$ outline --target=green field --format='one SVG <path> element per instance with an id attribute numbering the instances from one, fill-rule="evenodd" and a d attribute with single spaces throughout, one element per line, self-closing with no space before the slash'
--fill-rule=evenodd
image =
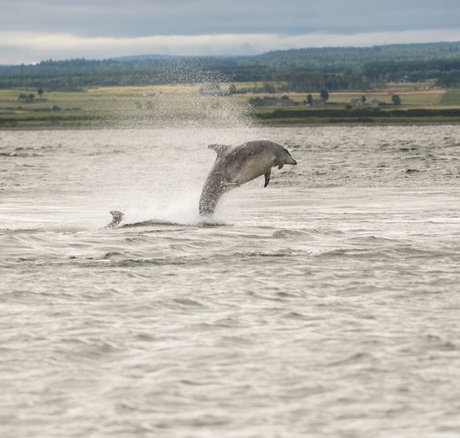
<path id="1" fill-rule="evenodd" d="M 447 106 L 460 106 L 460 90 L 448 90 L 442 97 L 440 103 L 440 105 Z"/>
<path id="2" fill-rule="evenodd" d="M 271 94 L 266 93 L 254 94 L 250 93 L 221 96 L 200 95 L 200 85 L 171 85 L 165 86 L 92 88 L 77 92 L 44 92 L 40 99 L 36 91 L 24 89 L 0 90 L 0 128 L 81 127 L 127 127 L 160 126 L 167 124 L 189 125 L 194 123 L 231 124 L 249 118 L 249 111 L 255 120 L 263 124 L 281 125 L 298 124 L 344 123 L 458 123 L 460 119 L 460 90 L 445 90 L 419 85 L 398 84 L 383 90 L 330 93 L 326 106 L 310 107 L 305 105 L 306 94 L 292 93 L 287 95 L 297 105 L 288 107 L 273 107 L 265 106 L 249 109 L 248 100 L 255 97 L 282 97 L 281 93 Z M 366 104 L 362 107 L 350 107 L 351 99 L 358 99 L 366 95 Z M 401 105 L 395 106 L 391 100 L 393 93 L 401 97 Z M 384 106 L 372 109 L 370 103 L 377 98 Z M 34 94 L 35 98 L 27 103 L 21 96 Z M 247 84 L 236 84 L 237 90 L 242 90 Z M 319 98 L 319 93 L 312 93 L 315 99 Z M 227 83 L 221 90 L 226 91 Z"/>

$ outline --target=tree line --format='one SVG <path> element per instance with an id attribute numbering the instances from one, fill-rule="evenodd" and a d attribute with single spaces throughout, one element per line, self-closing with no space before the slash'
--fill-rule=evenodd
<path id="1" fill-rule="evenodd" d="M 439 43 L 380 46 L 365 48 L 340 48 L 302 49 L 272 52 L 262 55 L 247 57 L 180 57 L 158 58 L 152 57 L 100 60 L 77 59 L 61 61 L 46 60 L 34 65 L 0 66 L 0 88 L 43 88 L 47 90 L 80 90 L 87 87 L 149 85 L 179 83 L 225 82 L 245 82 L 254 83 L 254 88 L 267 92 L 269 86 L 275 91 L 317 92 L 324 89 L 331 91 L 344 90 L 363 90 L 383 87 L 389 82 L 434 80 L 436 86 L 447 87 L 460 86 L 460 43 Z"/>

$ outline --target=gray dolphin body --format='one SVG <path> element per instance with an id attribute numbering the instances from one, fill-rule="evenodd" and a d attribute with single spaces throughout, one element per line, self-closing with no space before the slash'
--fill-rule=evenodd
<path id="1" fill-rule="evenodd" d="M 201 195 L 199 203 L 199 212 L 201 216 L 211 216 L 214 212 L 216 206 L 221 196 L 228 191 L 265 174 L 265 187 L 269 184 L 271 172 L 271 168 L 276 166 L 280 169 L 286 164 L 295 165 L 297 164 L 288 151 L 282 146 L 274 142 L 262 140 L 263 141 L 252 141 L 236 146 L 232 146 L 215 144 L 207 146 L 217 152 L 217 158 L 205 182 Z"/>

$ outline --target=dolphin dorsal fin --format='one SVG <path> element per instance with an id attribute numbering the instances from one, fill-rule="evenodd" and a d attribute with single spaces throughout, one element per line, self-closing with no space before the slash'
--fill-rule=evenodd
<path id="1" fill-rule="evenodd" d="M 223 155 L 231 146 L 227 145 L 219 144 L 212 144 L 208 146 L 208 148 L 212 149 L 217 153 L 217 157 L 219 157 Z"/>

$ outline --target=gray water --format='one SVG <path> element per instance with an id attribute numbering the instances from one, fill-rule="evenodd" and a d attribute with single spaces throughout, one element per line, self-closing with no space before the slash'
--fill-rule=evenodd
<path id="1" fill-rule="evenodd" d="M 119 130 L 4 131 L 0 133 L 0 437 L 242 437 L 460 437 L 460 129 L 459 125 L 411 127 L 211 128 L 189 127 Z M 263 188 L 263 176 L 224 196 L 213 221 L 203 225 L 197 213 L 200 190 L 216 154 L 206 146 L 212 143 L 236 144 L 253 139 L 269 139 L 286 145 L 299 165 L 273 170 L 270 186 Z M 123 228 L 104 230 L 113 209 L 126 212 Z"/>

